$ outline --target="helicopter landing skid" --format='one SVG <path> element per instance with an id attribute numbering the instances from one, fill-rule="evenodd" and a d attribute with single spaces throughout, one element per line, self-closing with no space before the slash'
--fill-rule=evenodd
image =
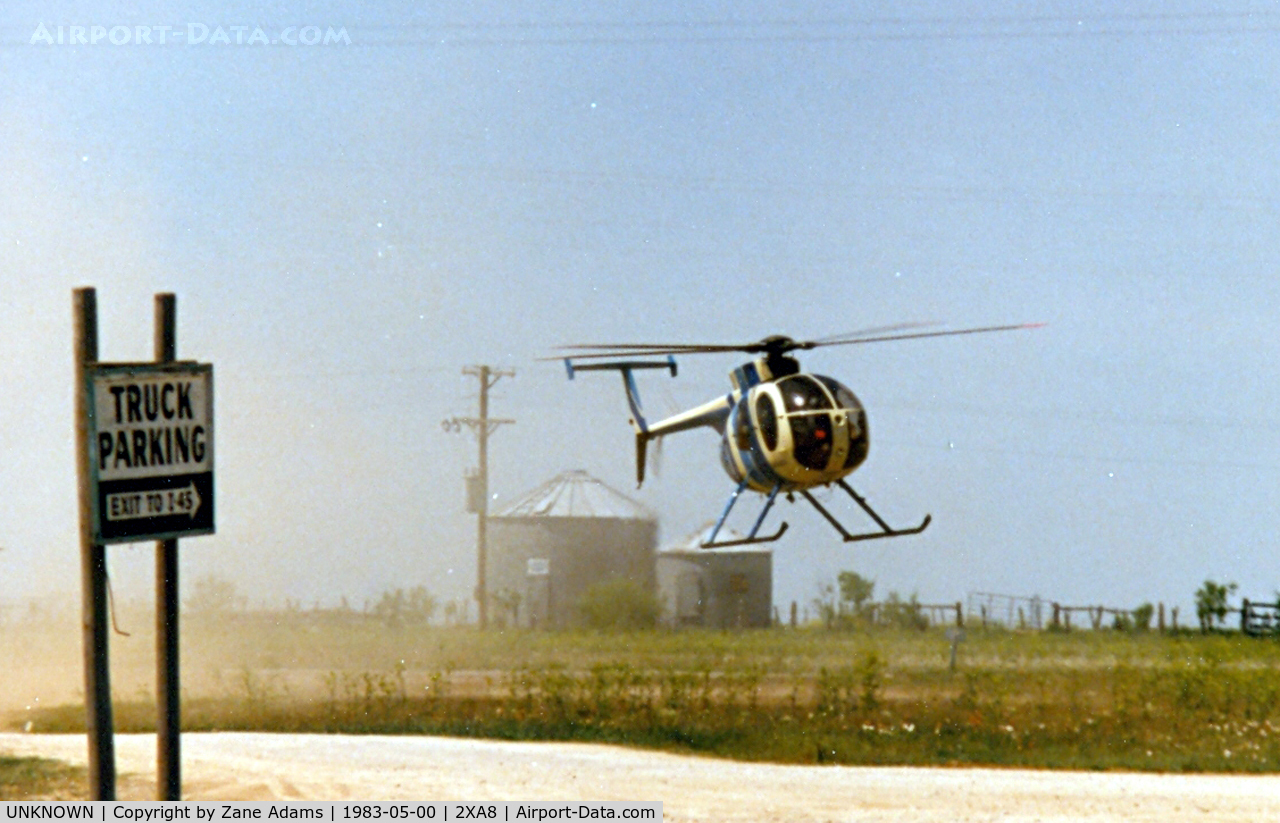
<path id="1" fill-rule="evenodd" d="M 705 542 L 700 543 L 701 549 L 710 549 L 773 542 L 781 538 L 788 528 L 788 524 L 783 522 L 777 532 L 769 536 L 756 537 L 765 517 L 774 503 L 781 488 L 781 483 L 776 484 L 769 494 L 762 510 L 747 537 L 717 542 L 716 538 L 736 500 L 747 485 L 744 479 L 731 495 L 724 510 Z"/>
<path id="2" fill-rule="evenodd" d="M 840 479 L 836 483 L 849 494 L 860 507 L 881 527 L 882 531 L 852 535 L 812 496 L 807 489 L 800 492 L 841 535 L 844 541 L 848 542 L 919 534 L 925 530 L 931 521 L 931 515 L 927 515 L 918 527 L 907 529 L 893 529 L 872 509 L 865 499 L 856 493 L 844 480 Z"/>

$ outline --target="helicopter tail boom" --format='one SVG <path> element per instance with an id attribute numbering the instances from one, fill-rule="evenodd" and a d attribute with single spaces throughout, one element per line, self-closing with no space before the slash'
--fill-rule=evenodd
<path id="1" fill-rule="evenodd" d="M 648 441 L 674 433 L 704 426 L 708 426 L 722 432 L 732 406 L 733 398 L 727 395 L 651 424 L 645 419 L 633 372 L 637 369 L 668 369 L 674 377 L 677 373 L 677 367 L 674 357 L 669 356 L 663 361 L 641 360 L 626 360 L 578 365 L 570 357 L 564 360 L 569 379 L 573 379 L 577 371 L 613 370 L 621 372 L 631 414 L 631 420 L 636 437 L 637 481 L 639 487 L 644 481 Z"/>

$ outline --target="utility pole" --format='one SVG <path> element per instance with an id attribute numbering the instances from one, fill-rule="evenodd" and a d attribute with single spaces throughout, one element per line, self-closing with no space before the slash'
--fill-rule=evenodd
<path id="1" fill-rule="evenodd" d="M 489 418 L 488 397 L 489 390 L 503 377 L 515 377 L 514 370 L 494 369 L 486 365 L 464 367 L 463 376 L 475 376 L 480 380 L 479 417 L 454 417 L 442 422 L 445 431 L 459 431 L 465 426 L 477 434 L 479 449 L 479 465 L 476 475 L 468 479 L 469 487 L 469 509 L 478 515 L 477 536 L 477 581 L 475 595 L 479 608 L 479 624 L 482 630 L 488 627 L 487 556 L 488 456 L 488 436 L 501 425 L 515 423 L 512 419 Z"/>

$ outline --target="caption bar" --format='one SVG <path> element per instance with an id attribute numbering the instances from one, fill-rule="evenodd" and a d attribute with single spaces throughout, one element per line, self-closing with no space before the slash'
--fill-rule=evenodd
<path id="1" fill-rule="evenodd" d="M 390 801 L 352 802 L 214 802 L 210 801 L 146 802 L 87 802 L 6 802 L 4 817 L 9 820 L 69 820 L 128 821 L 132 823 L 154 823 L 174 821 L 267 820 L 359 821 L 430 821 L 444 823 L 455 821 L 536 821 L 599 820 L 663 821 L 662 802 L 599 801 L 395 802 Z"/>

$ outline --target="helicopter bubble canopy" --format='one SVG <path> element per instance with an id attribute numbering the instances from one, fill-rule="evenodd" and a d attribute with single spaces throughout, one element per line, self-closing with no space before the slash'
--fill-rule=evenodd
<path id="1" fill-rule="evenodd" d="M 721 452 L 721 463 L 732 480 L 766 492 L 779 484 L 785 491 L 833 482 L 849 474 L 865 461 L 870 447 L 865 412 L 853 392 L 834 379 L 820 375 L 797 374 L 772 382 L 760 384 L 740 396 L 726 424 Z"/>

